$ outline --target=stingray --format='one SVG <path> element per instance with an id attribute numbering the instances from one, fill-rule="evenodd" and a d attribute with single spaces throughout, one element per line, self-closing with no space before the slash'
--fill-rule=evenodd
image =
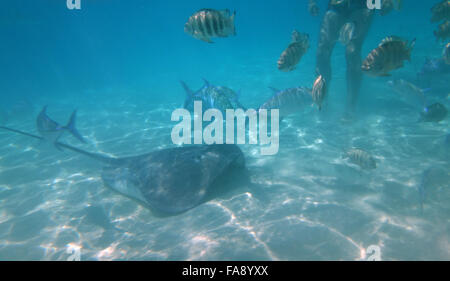
<path id="1" fill-rule="evenodd" d="M 239 173 L 245 171 L 245 161 L 243 153 L 238 146 L 225 144 L 221 145 L 196 145 L 163 149 L 141 155 L 119 158 L 110 157 L 86 151 L 57 141 L 58 146 L 92 158 L 105 164 L 102 170 L 101 177 L 105 185 L 115 191 L 138 202 L 149 209 L 157 216 L 171 216 L 183 213 L 201 204 L 211 200 L 225 193 L 228 186 L 222 184 L 231 178 L 238 177 Z M 1 129 L 20 134 L 37 139 L 42 140 L 42 137 L 25 132 L 6 127 L 0 126 Z"/>

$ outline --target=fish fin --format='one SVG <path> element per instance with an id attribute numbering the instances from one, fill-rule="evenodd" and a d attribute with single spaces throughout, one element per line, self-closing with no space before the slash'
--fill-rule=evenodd
<path id="1" fill-rule="evenodd" d="M 230 11 L 229 9 L 226 9 L 219 11 L 222 15 L 226 17 L 230 17 L 231 12 Z"/>
<path id="2" fill-rule="evenodd" d="M 236 11 L 234 11 L 230 18 L 231 22 L 232 22 L 232 26 L 233 30 L 231 31 L 233 31 L 233 35 L 236 36 L 236 32 L 234 22 L 235 21 Z"/>
<path id="3" fill-rule="evenodd" d="M 194 96 L 194 92 L 192 92 L 184 81 L 180 81 L 181 84 L 186 93 L 186 99 L 183 107 L 186 109 L 189 103 L 190 103 Z"/>
<path id="4" fill-rule="evenodd" d="M 86 142 L 76 128 L 76 115 L 77 111 L 75 110 L 74 110 L 70 118 L 68 123 L 65 128 L 68 129 L 71 134 L 83 143 L 87 143 Z"/>
<path id="5" fill-rule="evenodd" d="M 270 86 L 267 88 L 271 89 L 274 94 L 278 93 L 279 91 L 280 93 L 280 90 L 276 88 Z"/>
<path id="6" fill-rule="evenodd" d="M 210 87 L 210 85 L 211 85 L 209 81 L 204 78 L 201 79 L 203 80 L 206 87 Z"/>
<path id="7" fill-rule="evenodd" d="M 47 105 L 43 106 L 43 107 L 41 111 L 41 115 L 42 113 L 46 113 L 46 112 L 48 105 Z"/>
<path id="8" fill-rule="evenodd" d="M 215 43 L 208 37 L 201 37 L 200 40 L 201 40 L 208 43 Z"/>
<path id="9" fill-rule="evenodd" d="M 415 38 L 409 43 L 409 47 L 411 51 L 415 46 L 416 42 L 416 38 Z"/>
<path id="10" fill-rule="evenodd" d="M 37 118 L 39 119 L 41 116 L 45 116 L 46 114 L 47 109 L 48 105 L 47 105 L 43 106 L 43 107 Z"/>

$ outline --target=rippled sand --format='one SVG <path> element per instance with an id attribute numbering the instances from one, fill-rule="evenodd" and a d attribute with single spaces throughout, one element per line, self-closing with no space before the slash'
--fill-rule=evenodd
<path id="1" fill-rule="evenodd" d="M 242 145 L 252 183 L 236 182 L 236 189 L 223 198 L 216 199 L 175 217 L 157 218 L 147 209 L 104 187 L 100 177 L 102 164 L 70 152 L 60 152 L 49 145 L 18 135 L 0 131 L 0 260 L 67 260 L 77 248 L 83 260 L 359 260 L 366 258 L 366 250 L 371 244 L 380 246 L 382 260 L 407 260 L 450 259 L 450 228 L 449 147 L 444 142 L 448 121 L 437 124 L 418 124 L 416 116 L 407 107 L 396 114 L 379 110 L 357 115 L 353 121 L 343 123 L 337 113 L 325 113 L 312 110 L 281 121 L 280 150 L 276 156 L 259 156 L 259 146 Z M 61 140 L 84 149 L 117 156 L 134 155 L 172 146 L 170 138 L 171 127 L 170 114 L 177 104 L 147 105 L 129 102 L 121 104 L 112 101 L 99 107 L 85 105 L 78 113 L 78 129 L 88 140 L 88 144 L 81 145 L 68 134 Z M 375 156 L 378 168 L 372 171 L 362 171 L 341 157 L 343 150 L 352 146 L 363 147 Z M 423 214 L 420 210 L 418 187 L 423 171 L 431 167 L 436 170 L 428 184 Z M 74 107 L 70 104 L 56 104 L 48 109 L 53 119 L 65 121 Z M 8 126 L 35 133 L 34 120 L 10 121 Z"/>

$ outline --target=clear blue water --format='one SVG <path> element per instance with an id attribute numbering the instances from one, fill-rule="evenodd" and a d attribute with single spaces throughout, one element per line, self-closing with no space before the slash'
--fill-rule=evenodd
<path id="1" fill-rule="evenodd" d="M 0 131 L 0 260 L 65 260 L 69 258 L 68 248 L 79 248 L 82 260 L 360 260 L 366 258 L 365 249 L 372 245 L 380 246 L 382 260 L 450 260 L 450 188 L 448 132 L 449 119 L 436 123 L 417 123 L 420 110 L 387 86 L 387 78 L 365 77 L 355 117 L 351 122 L 341 122 L 345 109 L 345 49 L 338 43 L 333 55 L 333 80 L 325 108 L 320 112 L 315 108 L 305 110 L 282 120 L 280 124 L 280 150 L 276 156 L 261 156 L 257 145 L 241 145 L 251 179 L 251 190 L 236 181 L 236 190 L 229 196 L 212 200 L 178 216 L 163 218 L 154 217 L 148 209 L 104 187 L 100 176 L 101 164 L 82 156 L 18 135 Z M 241 103 L 255 109 L 272 95 L 268 87 L 284 88 L 313 85 L 318 29 L 327 3 L 319 0 L 322 9 L 319 17 L 311 17 L 306 10 L 306 1 L 281 0 L 211 1 L 82 0 L 82 10 L 67 10 L 65 0 L 17 1 L 0 1 L 0 124 L 36 134 L 35 119 L 43 105 L 48 105 L 51 118 L 65 123 L 73 109 L 78 109 L 77 127 L 88 143 L 82 144 L 68 134 L 61 140 L 86 150 L 117 156 L 135 155 L 174 146 L 169 136 L 174 123 L 170 121 L 171 111 L 182 106 L 186 95 L 178 82 L 183 80 L 194 89 L 200 88 L 204 77 L 213 83 L 241 91 Z M 363 48 L 364 57 L 388 34 L 417 40 L 411 63 L 393 73 L 394 78 L 413 79 L 427 57 L 440 57 L 444 43 L 437 43 L 432 33 L 438 24 L 430 24 L 432 1 L 405 1 L 402 11 L 395 11 L 385 17 L 376 16 Z M 215 40 L 216 44 L 208 44 L 188 36 L 183 30 L 184 24 L 191 14 L 204 7 L 236 10 L 237 36 Z M 281 73 L 276 66 L 277 59 L 288 43 L 293 28 L 310 34 L 311 47 L 294 72 Z M 362 147 L 376 157 L 377 169 L 369 171 L 359 169 L 341 157 L 343 150 L 354 146 Z M 440 75 L 433 82 L 441 90 L 428 93 L 430 99 L 450 107 L 447 83 L 449 76 Z"/>

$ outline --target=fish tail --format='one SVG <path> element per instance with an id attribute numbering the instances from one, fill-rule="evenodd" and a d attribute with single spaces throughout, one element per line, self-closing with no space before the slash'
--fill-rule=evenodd
<path id="1" fill-rule="evenodd" d="M 211 84 L 210 83 L 207 79 L 203 78 L 201 79 L 204 81 L 205 87 L 210 87 Z"/>
<path id="2" fill-rule="evenodd" d="M 79 140 L 84 143 L 86 143 L 86 142 L 76 128 L 76 115 L 77 111 L 75 110 L 74 110 L 66 127 L 64 128 L 68 129 L 71 134 Z"/>
<path id="3" fill-rule="evenodd" d="M 183 107 L 186 109 L 190 102 L 192 101 L 194 94 L 189 88 L 185 82 L 184 81 L 180 81 L 181 84 L 186 93 L 186 99 Z"/>
<path id="4" fill-rule="evenodd" d="M 415 38 L 410 42 L 409 47 L 411 51 L 415 46 L 416 42 L 416 38 Z"/>
<path id="5" fill-rule="evenodd" d="M 232 31 L 234 36 L 236 36 L 236 33 L 234 21 L 235 21 L 236 11 L 234 11 L 230 18 L 232 25 Z"/>
<path id="6" fill-rule="evenodd" d="M 407 59 L 410 63 L 411 61 L 411 53 L 415 46 L 416 42 L 416 38 L 414 38 L 408 45 L 408 57 Z"/>

